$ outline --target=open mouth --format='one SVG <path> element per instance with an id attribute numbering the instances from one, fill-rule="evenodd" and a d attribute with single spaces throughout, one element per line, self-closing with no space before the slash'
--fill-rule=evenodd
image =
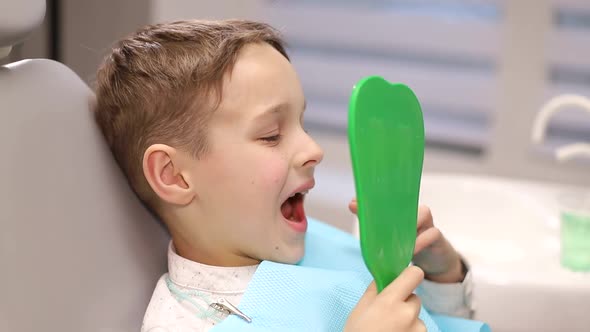
<path id="1" fill-rule="evenodd" d="M 287 199 L 281 206 L 281 212 L 284 217 L 291 228 L 298 232 L 305 232 L 307 229 L 307 220 L 304 209 L 304 199 L 306 192 L 300 192 L 296 193 Z"/>
<path id="2" fill-rule="evenodd" d="M 284 218 L 290 221 L 295 222 L 301 222 L 305 219 L 305 215 L 303 203 L 305 193 L 297 193 L 287 199 L 281 206 L 281 212 Z"/>

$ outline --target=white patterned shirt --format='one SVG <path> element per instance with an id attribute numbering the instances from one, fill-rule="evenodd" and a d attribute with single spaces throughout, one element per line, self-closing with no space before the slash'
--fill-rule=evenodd
<path id="1" fill-rule="evenodd" d="M 225 318 L 227 314 L 212 308 L 210 303 L 215 303 L 222 299 L 237 307 L 258 266 L 228 267 L 221 267 L 206 265 L 189 260 L 177 255 L 171 241 L 168 251 L 168 272 L 159 279 L 145 314 L 141 330 L 143 332 L 174 332 L 207 331 Z M 463 283 L 441 284 L 424 280 L 417 291 L 424 306 L 432 312 L 461 317 L 469 317 L 471 313 L 471 277 L 469 271 Z"/>

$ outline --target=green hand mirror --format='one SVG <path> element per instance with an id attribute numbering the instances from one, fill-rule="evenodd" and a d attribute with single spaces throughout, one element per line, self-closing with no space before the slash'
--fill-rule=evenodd
<path id="1" fill-rule="evenodd" d="M 353 89 L 349 104 L 348 132 L 357 199 L 361 249 L 364 261 L 375 280 L 379 292 L 395 279 L 409 264 L 412 258 L 416 239 L 416 228 L 419 192 L 425 143 L 423 117 L 420 105 L 414 93 L 404 84 L 392 84 L 380 77 L 372 76 L 360 80 Z"/>

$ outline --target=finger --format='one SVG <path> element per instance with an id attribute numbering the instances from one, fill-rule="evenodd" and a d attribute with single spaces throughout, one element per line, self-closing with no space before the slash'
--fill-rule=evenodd
<path id="1" fill-rule="evenodd" d="M 396 279 L 383 290 L 380 296 L 386 298 L 391 298 L 403 301 L 407 299 L 418 286 L 424 278 L 424 273 L 419 267 L 415 266 L 410 266 L 403 271 Z"/>
<path id="2" fill-rule="evenodd" d="M 365 292 L 358 302 L 357 307 L 365 307 L 372 303 L 377 295 L 377 289 L 375 281 L 373 281 L 367 288 Z"/>
<path id="3" fill-rule="evenodd" d="M 413 294 L 406 300 L 407 305 L 408 304 L 412 311 L 412 315 L 416 316 L 417 318 L 420 313 L 420 309 L 422 308 L 422 302 L 418 296 L 419 295 Z"/>
<path id="4" fill-rule="evenodd" d="M 354 199 L 349 203 L 349 209 L 353 214 L 357 214 L 358 208 L 357 201 L 358 200 Z"/>
<path id="5" fill-rule="evenodd" d="M 427 330 L 426 326 L 421 319 L 417 319 L 415 323 L 413 325 L 410 331 L 415 332 L 427 332 Z"/>
<path id="6" fill-rule="evenodd" d="M 424 205 L 420 205 L 418 211 L 418 216 L 417 225 L 418 233 L 421 233 L 424 229 L 432 226 L 433 224 L 433 217 L 431 211 L 429 207 Z"/>
<path id="7" fill-rule="evenodd" d="M 436 243 L 443 237 L 441 232 L 437 227 L 432 227 L 418 235 L 416 242 L 414 251 L 414 255 L 419 253 L 426 248 Z"/>

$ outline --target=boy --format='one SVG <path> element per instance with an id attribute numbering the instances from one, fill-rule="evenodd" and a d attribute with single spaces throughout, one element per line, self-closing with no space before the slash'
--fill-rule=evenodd
<path id="1" fill-rule="evenodd" d="M 314 187 L 313 169 L 322 161 L 323 151 L 302 128 L 305 100 L 301 86 L 277 32 L 265 24 L 247 21 L 230 20 L 226 21 L 184 21 L 145 27 L 119 42 L 98 71 L 96 119 L 117 161 L 137 195 L 166 225 L 172 237 L 169 249 L 169 272 L 159 280 L 145 315 L 142 331 L 206 331 L 231 313 L 249 319 L 237 307 L 261 260 L 295 264 L 303 257 L 307 220 L 303 205 L 304 195 Z M 347 319 L 346 330 L 422 331 L 425 327 L 418 318 L 420 301 L 412 292 L 426 275 L 422 288 L 425 305 L 434 311 L 462 315 L 469 314 L 464 267 L 458 254 L 434 226 L 428 209 L 420 209 L 415 264 L 421 268 L 410 267 L 378 296 L 372 284 Z M 351 201 L 350 210 L 356 211 L 356 204 Z"/>

